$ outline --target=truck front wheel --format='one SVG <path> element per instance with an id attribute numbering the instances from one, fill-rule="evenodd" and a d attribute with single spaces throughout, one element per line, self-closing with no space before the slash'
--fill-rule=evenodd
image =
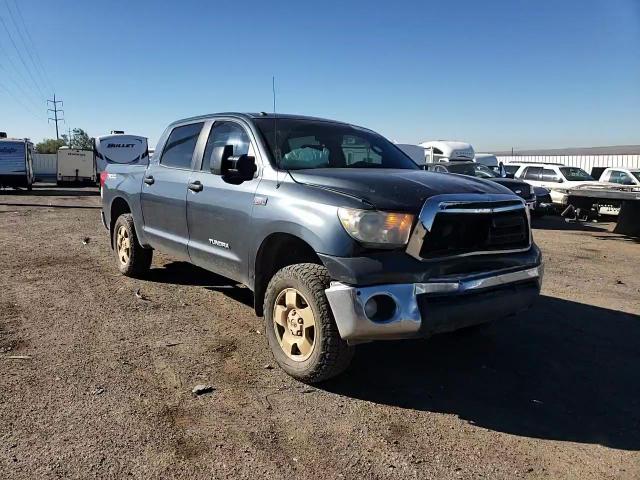
<path id="1" fill-rule="evenodd" d="M 113 246 L 118 268 L 123 275 L 131 277 L 140 277 L 149 270 L 152 260 L 153 250 L 143 248 L 139 243 L 136 234 L 132 214 L 121 214 L 116 221 L 113 231 Z"/>
<path id="2" fill-rule="evenodd" d="M 277 272 L 270 281 L 265 294 L 264 312 L 265 316 L 265 332 L 275 359 L 284 371 L 293 377 L 306 383 L 317 383 L 340 374 L 347 368 L 353 356 L 354 349 L 341 339 L 325 294 L 325 289 L 329 287 L 330 278 L 326 268 L 318 264 L 304 263 L 287 266 Z"/>

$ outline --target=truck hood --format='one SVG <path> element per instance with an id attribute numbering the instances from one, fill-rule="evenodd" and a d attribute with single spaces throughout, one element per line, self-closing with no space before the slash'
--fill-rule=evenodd
<path id="1" fill-rule="evenodd" d="M 422 170 L 361 168 L 324 168 L 289 171 L 291 176 L 295 182 L 344 194 L 361 199 L 378 209 L 411 212 L 418 213 L 426 199 L 439 194 L 462 193 L 476 193 L 499 194 L 512 193 L 509 189 L 495 183 L 461 175 L 427 172 Z"/>

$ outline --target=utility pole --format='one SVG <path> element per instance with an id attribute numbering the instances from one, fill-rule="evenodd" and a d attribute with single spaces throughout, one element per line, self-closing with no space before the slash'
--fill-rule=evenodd
<path id="1" fill-rule="evenodd" d="M 72 145 L 72 132 L 70 127 L 68 127 L 68 145 L 71 149 Z"/>
<path id="2" fill-rule="evenodd" d="M 59 141 L 59 133 L 58 124 L 60 121 L 64 122 L 64 118 L 58 118 L 58 114 L 59 112 L 63 114 L 64 112 L 63 110 L 58 108 L 57 105 L 59 102 L 63 107 L 63 101 L 57 99 L 54 93 L 53 100 L 47 99 L 47 105 L 52 102 L 53 108 L 48 108 L 48 112 L 54 112 L 54 118 L 48 117 L 48 121 L 54 121 L 56 126 L 56 137 Z"/>

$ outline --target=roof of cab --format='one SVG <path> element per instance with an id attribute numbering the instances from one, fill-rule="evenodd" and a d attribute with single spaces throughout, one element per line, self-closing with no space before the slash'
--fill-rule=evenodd
<path id="1" fill-rule="evenodd" d="M 338 124 L 349 125 L 348 123 L 324 118 L 300 115 L 296 114 L 271 113 L 263 112 L 254 113 L 232 112 L 222 112 L 218 113 L 213 113 L 180 119 L 171 123 L 170 126 L 187 122 L 202 120 L 206 120 L 218 117 L 230 117 L 241 118 L 247 120 L 259 119 L 259 118 L 307 120 L 325 122 Z"/>

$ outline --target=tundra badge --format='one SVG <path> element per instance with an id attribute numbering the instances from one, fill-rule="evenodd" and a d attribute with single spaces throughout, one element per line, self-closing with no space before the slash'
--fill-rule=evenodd
<path id="1" fill-rule="evenodd" d="M 215 239 L 209 238 L 209 243 L 212 245 L 220 247 L 227 249 L 231 248 L 230 247 L 228 243 L 220 241 Z"/>

